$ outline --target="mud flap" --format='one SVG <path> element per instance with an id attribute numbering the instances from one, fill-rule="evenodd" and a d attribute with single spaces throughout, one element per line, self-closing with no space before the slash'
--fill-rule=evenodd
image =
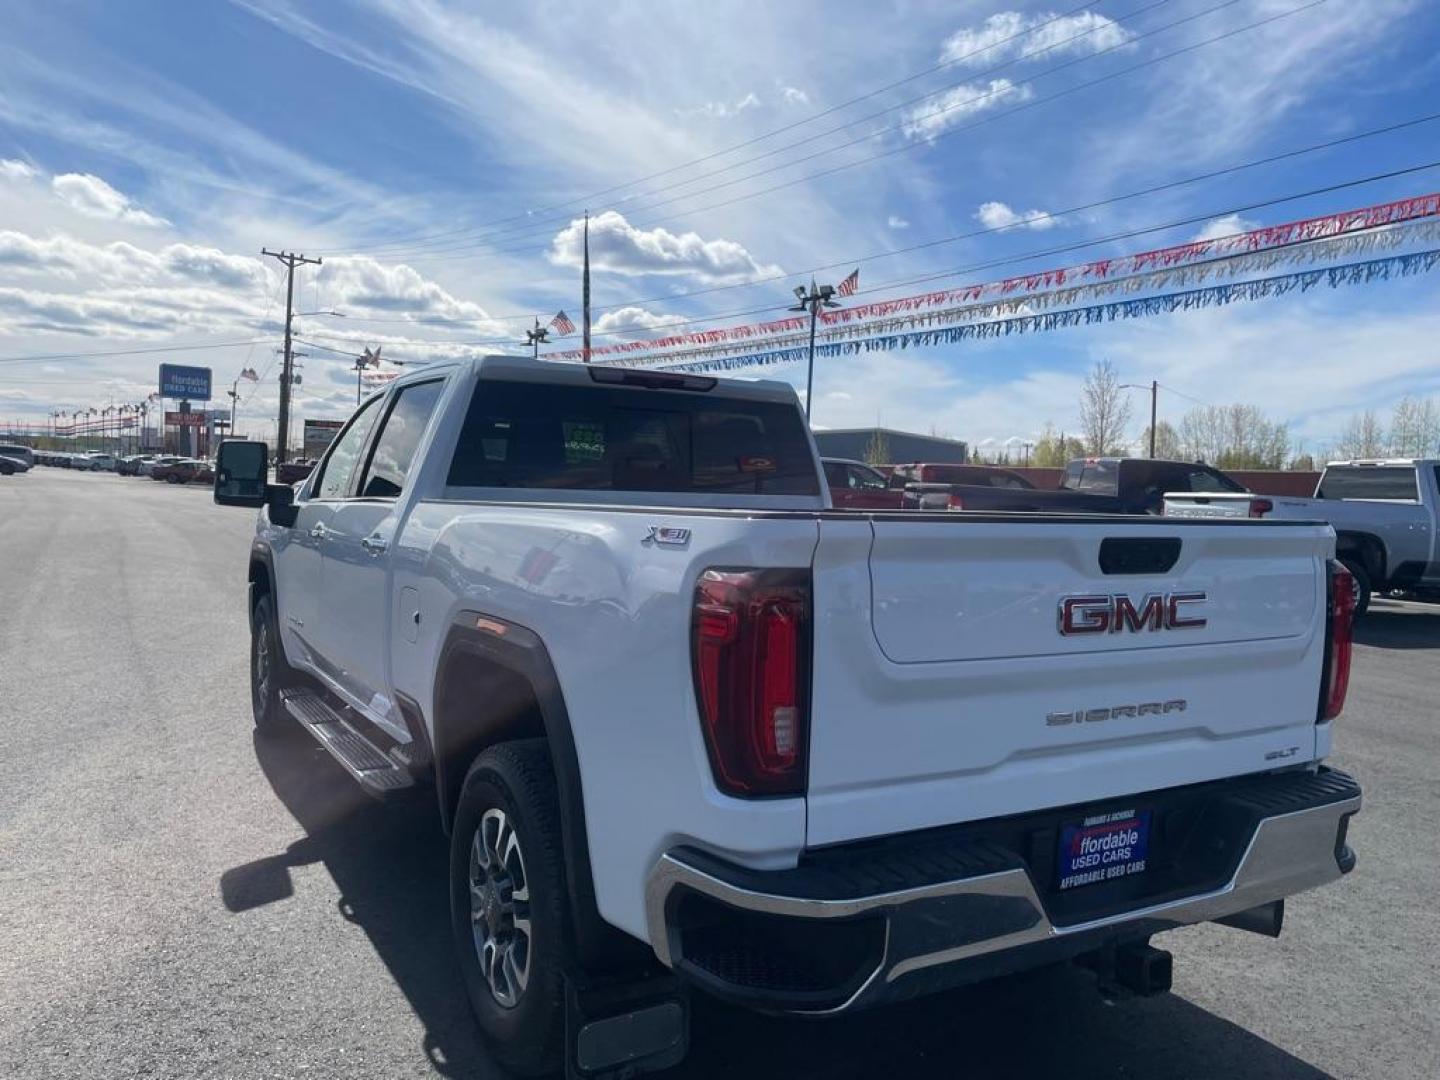
<path id="1" fill-rule="evenodd" d="M 670 973 L 618 980 L 598 979 L 574 972 L 566 978 L 566 1080 L 618 1080 L 666 1069 L 678 1064 L 688 1052 L 690 1015 L 688 989 Z"/>

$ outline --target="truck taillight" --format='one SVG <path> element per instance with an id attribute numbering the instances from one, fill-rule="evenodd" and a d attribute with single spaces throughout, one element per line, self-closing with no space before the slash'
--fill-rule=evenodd
<path id="1" fill-rule="evenodd" d="M 711 570 L 704 571 L 697 585 L 692 622 L 692 646 L 695 687 L 703 731 L 715 781 L 722 791 L 737 796 L 792 795 L 804 792 L 808 725 L 809 625 L 810 583 L 808 570 Z"/>
<path id="2" fill-rule="evenodd" d="M 1347 694 L 1353 647 L 1353 627 L 1356 599 L 1354 578 L 1348 569 L 1338 561 L 1330 560 L 1329 569 L 1328 607 L 1327 618 L 1327 652 L 1324 670 L 1320 716 L 1321 721 L 1334 719 L 1341 713 Z"/>
<path id="3" fill-rule="evenodd" d="M 947 508 L 953 510 L 965 510 L 964 500 L 961 495 L 953 493 L 948 496 L 947 504 Z"/>
<path id="4" fill-rule="evenodd" d="M 1250 500 L 1248 516 L 1253 519 L 1259 519 L 1273 511 L 1274 507 L 1272 500 L 1263 498 L 1259 498 Z"/>

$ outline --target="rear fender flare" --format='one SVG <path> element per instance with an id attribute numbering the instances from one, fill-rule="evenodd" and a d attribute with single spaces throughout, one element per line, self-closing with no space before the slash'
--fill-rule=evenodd
<path id="1" fill-rule="evenodd" d="M 568 893 L 575 924 L 576 945 L 582 961 L 595 968 L 625 962 L 616 940 L 624 937 L 600 917 L 594 893 L 580 769 L 568 712 L 554 666 L 540 637 L 527 627 L 473 610 L 461 610 L 454 616 L 439 654 L 431 706 L 436 788 L 443 831 L 450 833 L 461 786 L 472 760 L 485 745 L 471 746 L 475 753 L 458 755 L 452 751 L 462 740 L 455 726 L 476 721 L 445 713 L 449 681 L 463 675 L 467 664 L 494 664 L 529 683 L 551 753 L 559 796 L 563 849 Z"/>

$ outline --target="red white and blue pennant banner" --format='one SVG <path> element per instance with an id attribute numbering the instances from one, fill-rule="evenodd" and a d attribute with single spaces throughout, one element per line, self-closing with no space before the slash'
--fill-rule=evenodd
<path id="1" fill-rule="evenodd" d="M 816 337 L 820 343 L 978 321 L 991 321 L 1085 304 L 1115 296 L 1168 291 L 1274 270 L 1283 266 L 1311 266 L 1365 254 L 1397 251 L 1403 248 L 1440 242 L 1440 221 L 1424 221 L 1282 249 L 1224 256 L 1204 262 L 1009 298 L 986 301 L 938 310 L 919 311 L 870 321 L 829 327 Z M 675 350 L 653 356 L 626 358 L 624 366 L 668 366 L 675 363 L 755 352 L 754 343 L 724 343 L 698 348 Z M 807 334 L 800 332 L 768 339 L 761 344 L 769 348 L 806 343 Z"/>
<path id="2" fill-rule="evenodd" d="M 1132 255 L 1010 277 L 996 281 L 931 292 L 823 312 L 819 318 L 824 327 L 971 304 L 1108 281 L 1232 256 L 1284 249 L 1358 233 L 1375 233 L 1383 227 L 1440 216 L 1440 193 L 1435 193 L 1147 251 Z M 809 316 L 802 314 L 767 322 L 699 331 L 656 339 L 629 341 L 591 348 L 591 358 L 615 357 L 621 363 L 636 355 L 738 342 L 751 349 L 761 340 L 808 329 Z M 551 360 L 582 359 L 580 349 L 545 354 Z"/>
<path id="3" fill-rule="evenodd" d="M 974 322 L 950 327 L 864 337 L 816 344 L 815 355 L 824 357 L 922 347 L 1022 334 L 1223 306 L 1308 291 L 1321 286 L 1337 288 L 1412 276 L 1440 269 L 1440 248 L 1426 251 L 1160 295 L 985 322 Z M 750 354 L 660 365 L 669 371 L 704 373 L 806 362 L 807 346 L 793 345 Z"/>

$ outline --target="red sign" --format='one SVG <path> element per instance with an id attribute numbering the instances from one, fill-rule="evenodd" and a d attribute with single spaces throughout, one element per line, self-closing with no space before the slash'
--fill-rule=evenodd
<path id="1" fill-rule="evenodd" d="M 192 412 L 184 413 L 180 412 L 166 411 L 164 415 L 164 421 L 167 426 L 183 427 L 187 426 L 204 427 L 207 422 L 207 412 Z"/>

